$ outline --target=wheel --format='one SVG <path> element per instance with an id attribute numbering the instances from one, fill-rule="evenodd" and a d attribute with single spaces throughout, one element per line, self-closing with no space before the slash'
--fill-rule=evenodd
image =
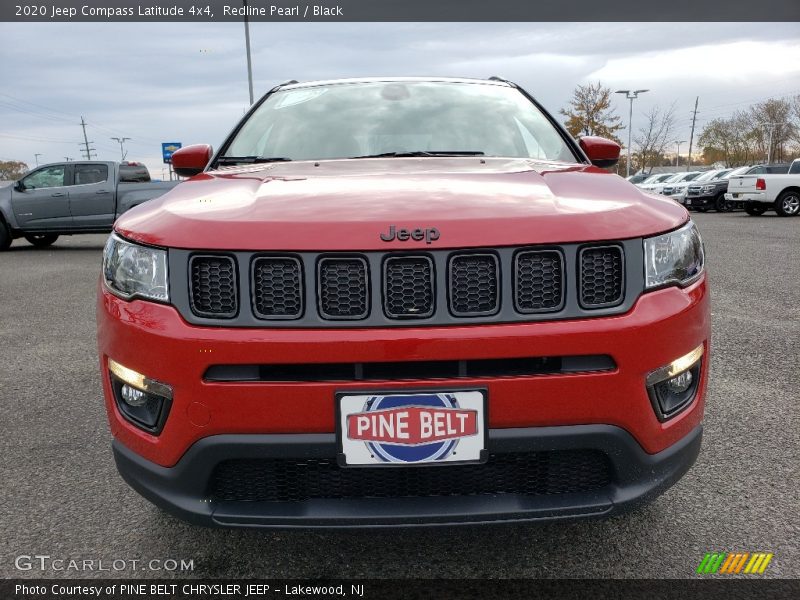
<path id="1" fill-rule="evenodd" d="M 57 240 L 59 236 L 55 234 L 33 234 L 29 235 L 25 235 L 25 239 L 33 245 L 40 248 L 46 247 L 51 245 Z"/>
<path id="2" fill-rule="evenodd" d="M 0 251 L 7 250 L 11 245 L 12 241 L 12 237 L 10 232 L 6 224 L 0 218 Z"/>
<path id="3" fill-rule="evenodd" d="M 744 210 L 747 214 L 753 216 L 758 216 L 763 215 L 767 208 L 758 204 L 749 202 L 745 204 Z"/>
<path id="4" fill-rule="evenodd" d="M 798 215 L 800 212 L 800 192 L 792 190 L 787 190 L 780 194 L 775 203 L 775 209 L 778 215 L 783 217 L 794 216 Z"/>
<path id="5" fill-rule="evenodd" d="M 733 203 L 725 199 L 724 194 L 721 194 L 716 197 L 714 202 L 715 208 L 717 212 L 731 212 L 733 209 Z"/>

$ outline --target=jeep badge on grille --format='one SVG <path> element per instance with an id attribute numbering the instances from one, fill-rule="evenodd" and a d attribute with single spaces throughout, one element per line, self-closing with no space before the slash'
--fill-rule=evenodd
<path id="1" fill-rule="evenodd" d="M 425 240 L 428 245 L 434 241 L 438 240 L 440 236 L 440 231 L 436 228 L 418 228 L 411 230 L 403 228 L 397 229 L 395 225 L 390 225 L 388 233 L 380 233 L 381 240 L 388 242 L 395 240 L 402 241 L 406 241 L 410 239 L 417 241 Z"/>

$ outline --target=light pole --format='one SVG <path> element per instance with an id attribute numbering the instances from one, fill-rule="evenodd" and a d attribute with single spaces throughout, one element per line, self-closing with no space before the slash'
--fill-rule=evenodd
<path id="1" fill-rule="evenodd" d="M 632 122 L 632 112 L 633 100 L 637 98 L 639 94 L 649 91 L 648 89 L 642 89 L 638 90 L 619 90 L 614 93 L 625 94 L 625 97 L 630 100 L 629 119 L 628 127 L 629 133 L 628 138 L 627 153 L 626 176 L 630 176 L 631 164 L 631 144 Z"/>
<path id="2" fill-rule="evenodd" d="M 131 140 L 133 138 L 125 137 L 111 137 L 110 139 L 114 140 L 118 142 L 120 146 L 121 156 L 121 161 L 124 161 L 126 157 L 126 153 L 124 151 L 123 145 L 125 141 Z"/>
<path id="3" fill-rule="evenodd" d="M 36 165 L 38 168 L 39 164 L 39 157 L 43 155 L 40 153 L 34 153 Z"/>
<path id="4" fill-rule="evenodd" d="M 686 140 L 682 140 L 684 141 L 676 141 L 677 147 L 676 154 L 675 167 L 679 167 L 679 156 L 680 146 L 681 144 L 686 142 Z"/>
<path id="5" fill-rule="evenodd" d="M 247 63 L 248 77 L 249 92 L 250 106 L 253 106 L 254 100 L 252 70 L 250 43 L 248 11 L 248 0 L 243 0 L 243 4 L 245 12 L 244 19 Z"/>

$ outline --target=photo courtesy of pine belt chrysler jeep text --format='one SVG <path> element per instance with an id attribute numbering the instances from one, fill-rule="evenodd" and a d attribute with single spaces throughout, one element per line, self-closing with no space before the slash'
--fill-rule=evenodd
<path id="1" fill-rule="evenodd" d="M 522 88 L 502 79 L 384 78 L 282 84 L 261 97 L 215 153 L 206 145 L 186 146 L 173 155 L 173 168 L 190 180 L 119 217 L 105 248 L 97 305 L 99 359 L 117 469 L 133 488 L 163 509 L 195 523 L 220 526 L 341 527 L 485 523 L 609 515 L 654 498 L 686 473 L 700 451 L 709 355 L 710 318 L 702 239 L 685 209 L 670 199 L 644 192 L 608 170 L 619 159 L 619 145 L 597 137 L 574 139 Z"/>

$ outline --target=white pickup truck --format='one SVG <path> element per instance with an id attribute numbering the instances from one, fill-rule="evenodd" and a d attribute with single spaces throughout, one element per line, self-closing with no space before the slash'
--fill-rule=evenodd
<path id="1" fill-rule="evenodd" d="M 774 173 L 753 173 L 729 178 L 727 192 L 724 199 L 734 202 L 743 202 L 745 210 L 749 215 L 757 216 L 762 214 L 768 210 L 773 209 L 781 216 L 797 216 L 800 212 L 800 159 L 796 159 L 791 164 L 787 173 L 782 174 Z"/>

